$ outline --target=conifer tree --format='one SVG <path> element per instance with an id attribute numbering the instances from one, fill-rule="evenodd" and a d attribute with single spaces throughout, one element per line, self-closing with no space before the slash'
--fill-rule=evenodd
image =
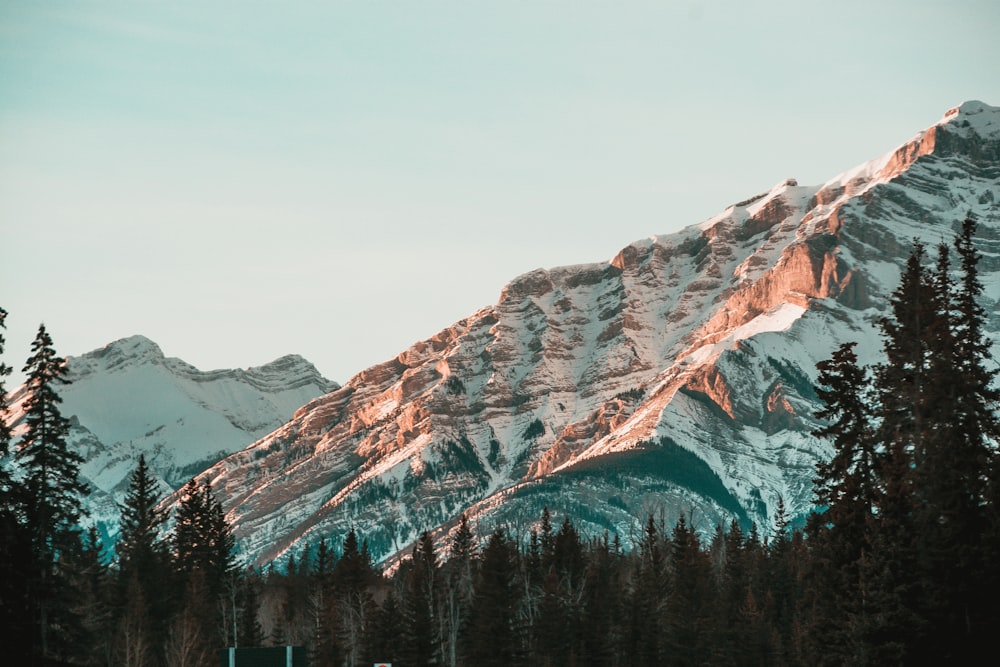
<path id="1" fill-rule="evenodd" d="M 359 548 L 356 531 L 352 527 L 343 543 L 342 553 L 334 569 L 333 576 L 338 602 L 338 625 L 342 628 L 343 650 L 348 664 L 355 664 L 365 656 L 365 639 L 369 633 L 368 626 L 372 620 L 376 606 L 370 590 L 377 578 L 364 541 Z"/>
<path id="2" fill-rule="evenodd" d="M 162 532 L 167 516 L 166 510 L 158 507 L 161 497 L 157 490 L 157 485 L 146 462 L 144 454 L 140 454 L 136 467 L 129 477 L 129 485 L 124 502 L 120 507 L 119 539 L 116 544 L 119 568 L 124 575 L 134 570 L 140 571 L 140 579 L 156 575 L 169 551 Z"/>
<path id="3" fill-rule="evenodd" d="M 202 656 L 207 647 L 227 644 L 237 618 L 233 609 L 238 583 L 235 579 L 234 539 L 220 502 L 216 499 L 207 480 L 200 485 L 193 478 L 183 487 L 177 512 L 174 536 L 174 568 L 179 575 L 184 594 L 182 608 L 175 614 L 170 630 L 171 637 L 167 650 L 168 656 Z"/>
<path id="4" fill-rule="evenodd" d="M 197 569 L 203 572 L 205 586 L 214 599 L 222 590 L 226 579 L 232 572 L 235 565 L 234 539 L 220 502 L 216 499 L 207 480 L 199 486 L 196 480 L 192 479 L 182 488 L 180 501 L 177 512 L 174 534 L 174 557 L 175 567 L 178 571 L 189 574 Z"/>
<path id="5" fill-rule="evenodd" d="M 167 511 L 158 507 L 161 498 L 144 456 L 140 454 L 137 466 L 130 475 L 124 503 L 120 505 L 119 538 L 116 544 L 118 589 L 120 598 L 119 610 L 128 607 L 123 598 L 140 590 L 146 609 L 129 622 L 148 622 L 151 626 L 142 631 L 148 636 L 164 636 L 174 600 L 170 568 L 169 544 L 162 533 Z"/>
<path id="6" fill-rule="evenodd" d="M 28 396 L 24 405 L 26 430 L 16 454 L 24 473 L 23 486 L 23 503 L 27 528 L 30 537 L 35 564 L 29 576 L 36 625 L 38 652 L 46 659 L 51 659 L 57 650 L 54 640 L 58 639 L 52 630 L 73 620 L 65 617 L 67 606 L 61 603 L 61 597 L 67 589 L 67 583 L 58 565 L 61 555 L 80 545 L 78 522 L 82 513 L 81 497 L 88 492 L 78 475 L 82 457 L 70 448 L 67 441 L 69 422 L 59 411 L 61 400 L 55 386 L 67 383 L 65 360 L 56 355 L 51 338 L 42 324 L 31 347 L 32 353 L 24 366 Z"/>
<path id="7" fill-rule="evenodd" d="M 662 617 L 664 598 L 663 592 L 666 587 L 664 560 L 660 536 L 653 515 L 649 514 L 645 529 L 638 551 L 636 567 L 629 596 L 630 630 L 627 640 L 627 651 L 630 662 L 634 664 L 659 664 L 663 659 L 663 646 Z"/>
<path id="8" fill-rule="evenodd" d="M 479 578 L 476 585 L 466 638 L 465 658 L 459 663 L 466 664 L 505 666 L 519 664 L 522 657 L 521 648 L 521 632 L 516 613 L 518 605 L 518 587 L 516 581 L 516 553 L 504 531 L 498 528 L 491 535 L 486 547 L 482 552 Z"/>
<path id="9" fill-rule="evenodd" d="M 624 586 L 624 576 L 621 551 L 609 541 L 609 535 L 605 533 L 602 539 L 594 544 L 587 562 L 586 586 L 584 587 L 583 610 L 579 631 L 582 642 L 578 664 L 602 667 L 614 665 L 615 651 L 619 643 L 620 624 L 623 611 L 622 593 Z"/>
<path id="10" fill-rule="evenodd" d="M 443 577 L 443 610 L 444 640 L 446 656 L 444 662 L 451 667 L 458 666 L 459 646 L 459 634 L 466 624 L 473 593 L 473 566 L 476 559 L 476 547 L 474 537 L 469 525 L 467 516 L 463 513 L 460 518 L 458 527 L 455 531 L 450 548 L 449 557 L 444 567 Z"/>
<path id="11" fill-rule="evenodd" d="M 698 536 L 689 526 L 685 517 L 682 513 L 674 527 L 670 543 L 669 562 L 669 586 L 664 607 L 665 652 L 672 664 L 683 665 L 700 664 L 703 656 L 709 654 L 710 638 L 713 634 L 711 626 L 710 612 L 714 607 L 711 567 L 707 554 L 702 550 Z"/>
<path id="12" fill-rule="evenodd" d="M 29 664 L 31 658 L 33 629 L 30 590 L 25 574 L 31 571 L 33 562 L 30 537 L 23 520 L 23 500 L 6 465 L 11 439 L 11 433 L 8 423 L 8 399 L 4 381 L 12 373 L 12 368 L 1 361 L 5 343 L 4 331 L 7 312 L 0 307 L 0 626 L 8 640 L 2 643 L 11 651 L 8 658 L 17 663 Z"/>
<path id="13" fill-rule="evenodd" d="M 404 609 L 406 648 L 404 652 L 404 663 L 415 665 L 430 665 L 436 663 L 439 643 L 436 613 L 438 609 L 438 591 L 436 583 L 437 559 L 431 535 L 425 531 L 414 547 L 411 564 L 405 580 Z"/>
<path id="14" fill-rule="evenodd" d="M 59 549 L 59 537 L 76 529 L 82 512 L 81 497 L 87 493 L 87 487 L 78 479 L 79 467 L 83 460 L 78 453 L 70 449 L 67 440 L 70 420 L 63 417 L 58 407 L 62 400 L 56 391 L 56 385 L 67 384 L 65 359 L 57 356 L 45 327 L 41 325 L 31 348 L 32 353 L 23 370 L 28 375 L 26 383 L 28 396 L 24 406 L 26 431 L 16 454 L 25 471 L 24 485 L 27 496 L 27 519 L 32 528 L 37 552 L 51 562 Z"/>

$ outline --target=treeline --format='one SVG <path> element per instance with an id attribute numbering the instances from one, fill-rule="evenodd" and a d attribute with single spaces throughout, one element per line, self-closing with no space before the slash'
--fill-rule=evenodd
<path id="1" fill-rule="evenodd" d="M 623 549 L 616 536 L 582 537 L 568 516 L 555 522 L 547 509 L 533 526 L 476 535 L 465 516 L 440 544 L 426 532 L 391 572 L 378 570 L 363 538 L 352 530 L 339 545 L 322 539 L 278 568 L 241 569 L 234 566 L 232 535 L 210 487 L 187 484 L 170 535 L 145 461 L 140 458 L 121 509 L 120 537 L 112 554 L 105 554 L 95 534 L 79 532 L 79 485 L 54 396 L 42 389 L 58 381 L 60 365 L 42 328 L 28 366 L 27 432 L 17 447 L 18 474 L 2 473 L 0 626 L 14 638 L 3 647 L 24 647 L 19 664 L 137 665 L 157 667 L 217 664 L 217 648 L 303 644 L 314 667 L 391 663 L 395 665 L 886 665 L 973 664 L 989 652 L 991 636 L 1000 628 L 1000 479 L 998 403 L 975 247 L 975 223 L 966 219 L 952 247 L 941 244 L 932 263 L 917 242 L 881 326 L 884 347 L 882 363 L 862 367 L 850 343 L 819 364 L 820 436 L 829 439 L 835 454 L 816 468 L 815 513 L 794 530 L 780 501 L 772 526 L 692 526 L 688 516 L 669 527 L 649 516 L 633 550 Z M 56 451 L 57 466 L 37 450 Z"/>

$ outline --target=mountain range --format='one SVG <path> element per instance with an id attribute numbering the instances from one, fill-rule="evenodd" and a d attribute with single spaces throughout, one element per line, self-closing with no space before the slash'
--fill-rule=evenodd
<path id="1" fill-rule="evenodd" d="M 323 377 L 309 362 L 292 354 L 256 368 L 203 372 L 176 358 L 167 358 L 156 344 L 143 336 L 131 336 L 78 357 L 67 357 L 67 384 L 57 387 L 62 403 L 59 410 L 71 420 L 69 439 L 86 461 L 79 472 L 92 491 L 85 502 L 90 518 L 106 535 L 115 536 L 119 514 L 117 503 L 123 501 L 129 475 L 143 453 L 163 495 L 168 495 L 195 475 L 229 454 L 240 450 L 289 421 L 298 407 L 338 386 Z M 16 437 L 22 434 L 21 419 L 26 392 L 23 385 L 11 394 L 11 413 Z"/>
<path id="2" fill-rule="evenodd" d="M 482 536 L 498 525 L 522 539 L 546 506 L 588 534 L 613 533 L 629 545 L 649 515 L 669 527 L 683 512 L 698 530 L 709 532 L 721 521 L 769 526 L 780 503 L 794 517 L 810 511 L 814 465 L 831 454 L 830 445 L 816 437 L 816 366 L 844 341 L 856 341 L 862 363 L 877 362 L 881 348 L 877 325 L 915 239 L 931 245 L 950 240 L 967 214 L 976 216 L 991 339 L 1000 339 L 1000 108 L 968 101 L 896 149 L 817 185 L 801 185 L 793 178 L 726 208 L 715 217 L 677 232 L 636 241 L 605 262 L 532 271 L 509 282 L 496 301 L 337 387 L 299 357 L 286 357 L 259 369 L 202 373 L 177 360 L 165 359 L 153 343 L 137 336 L 69 361 L 74 383 L 63 391 L 65 414 L 75 415 L 74 437 L 88 460 L 83 473 L 107 498 L 119 491 L 138 451 L 146 451 L 168 492 L 193 474 L 212 483 L 228 514 L 245 561 L 259 564 L 283 558 L 326 538 L 337 545 L 352 527 L 367 540 L 371 555 L 388 562 L 426 529 L 443 541 L 464 512 Z"/>

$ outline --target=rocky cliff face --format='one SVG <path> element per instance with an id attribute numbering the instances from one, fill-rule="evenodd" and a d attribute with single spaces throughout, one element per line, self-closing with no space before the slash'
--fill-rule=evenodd
<path id="1" fill-rule="evenodd" d="M 60 411 L 73 422 L 70 437 L 85 459 L 81 474 L 94 490 L 86 502 L 92 520 L 114 532 L 118 518 L 116 500 L 120 501 L 140 453 L 145 455 L 150 468 L 159 477 L 162 492 L 169 493 L 228 454 L 240 450 L 287 422 L 299 406 L 337 386 L 322 377 L 311 364 L 299 356 L 285 356 L 261 367 L 203 372 L 180 360 L 165 357 L 157 344 L 142 336 L 132 336 L 67 361 L 69 384 L 57 388 L 63 401 Z M 24 431 L 19 422 L 25 393 L 22 386 L 11 396 L 16 438 Z"/>
<path id="2" fill-rule="evenodd" d="M 352 524 L 367 538 L 374 555 L 387 559 L 427 528 L 445 534 L 461 512 L 468 511 L 483 531 L 503 523 L 516 532 L 538 518 L 542 505 L 571 514 L 584 530 L 616 532 L 627 542 L 650 512 L 670 523 L 683 510 L 701 530 L 731 518 L 767 524 L 780 496 L 794 514 L 808 510 L 814 463 L 831 452 L 813 436 L 815 365 L 844 340 L 857 340 L 863 362 L 875 360 L 881 348 L 874 327 L 915 237 L 931 244 L 950 239 L 966 214 L 977 215 L 993 336 L 1000 332 L 1000 208 L 1000 109 L 973 102 L 948 112 L 941 121 L 895 151 L 814 187 L 789 180 L 676 234 L 652 237 L 627 246 L 609 262 L 533 271 L 510 282 L 495 305 L 483 309 L 299 409 L 291 421 L 202 473 L 218 486 L 247 559 L 264 563 L 326 536 L 339 541 Z"/>

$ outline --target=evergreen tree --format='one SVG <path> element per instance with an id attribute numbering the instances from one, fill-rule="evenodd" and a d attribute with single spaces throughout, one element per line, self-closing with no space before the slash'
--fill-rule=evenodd
<path id="1" fill-rule="evenodd" d="M 663 652 L 662 614 L 664 606 L 666 585 L 664 561 L 660 535 L 651 513 L 647 519 L 645 530 L 639 548 L 638 561 L 629 593 L 629 635 L 627 639 L 627 651 L 628 661 L 632 664 L 659 664 L 664 659 Z"/>
<path id="2" fill-rule="evenodd" d="M 883 460 L 875 434 L 874 398 L 869 390 L 871 383 L 868 369 L 860 367 L 854 351 L 855 342 L 840 345 L 829 360 L 818 363 L 819 384 L 815 389 L 824 406 L 815 416 L 828 422 L 813 434 L 831 439 L 834 450 L 832 460 L 818 463 L 814 487 L 815 502 L 822 512 L 810 522 L 809 532 L 815 558 L 811 564 L 814 588 L 806 622 L 812 629 L 813 655 L 836 657 L 846 662 L 864 662 L 864 634 L 871 625 L 866 583 L 859 565 L 871 559 L 871 545 L 878 510 L 884 490 L 882 486 Z"/>
<path id="3" fill-rule="evenodd" d="M 578 664 L 603 667 L 615 664 L 615 653 L 619 643 L 620 623 L 623 611 L 622 593 L 624 588 L 624 574 L 620 550 L 610 542 L 606 532 L 602 539 L 595 544 L 587 561 L 586 584 L 583 595 L 583 612 L 578 633 L 582 641 Z"/>
<path id="4" fill-rule="evenodd" d="M 200 485 L 193 479 L 183 487 L 177 512 L 174 536 L 174 568 L 179 575 L 184 594 L 183 605 L 172 621 L 167 649 L 168 660 L 197 659 L 210 647 L 228 645 L 238 622 L 235 602 L 238 586 L 235 569 L 234 539 L 220 502 L 215 497 L 207 480 Z"/>
<path id="5" fill-rule="evenodd" d="M 410 566 L 405 579 L 404 608 L 406 649 L 404 653 L 404 663 L 411 665 L 428 665 L 437 664 L 439 641 L 436 614 L 438 607 L 438 590 L 436 584 L 437 560 L 431 535 L 425 531 L 414 547 Z"/>
<path id="6" fill-rule="evenodd" d="M 80 545 L 78 523 L 82 513 L 81 500 L 88 488 L 77 478 L 82 457 L 67 444 L 69 422 L 59 411 L 61 400 L 55 386 L 67 383 L 65 359 L 57 356 L 46 328 L 41 324 L 31 348 L 32 353 L 23 369 L 27 376 L 26 384 L 28 395 L 24 405 L 26 430 L 16 454 L 24 472 L 23 487 L 23 506 L 35 564 L 28 576 L 31 588 L 30 597 L 34 605 L 37 649 L 43 659 L 51 659 L 57 651 L 55 630 L 74 623 L 61 599 L 68 589 L 64 574 L 58 566 L 61 554 Z"/>
<path id="7" fill-rule="evenodd" d="M 406 640 L 404 634 L 405 623 L 396 592 L 390 588 L 383 603 L 375 614 L 375 618 L 372 624 L 370 644 L 373 661 L 386 662 L 392 664 L 407 664 L 404 659 Z M 332 660 L 325 664 L 342 664 L 342 660 L 338 661 Z"/>
<path id="8" fill-rule="evenodd" d="M 368 626 L 373 618 L 376 607 L 371 591 L 378 578 L 368 553 L 366 542 L 359 547 L 356 531 L 352 528 L 344 540 L 341 556 L 334 569 L 333 577 L 337 600 L 337 617 L 336 624 L 342 629 L 343 649 L 348 664 L 356 664 L 365 658 L 365 640 L 370 633 Z"/>
<path id="9" fill-rule="evenodd" d="M 123 614 L 129 607 L 128 596 L 140 594 L 143 609 L 127 622 L 131 624 L 130 631 L 141 637 L 164 637 L 167 633 L 168 623 L 178 598 L 173 593 L 168 542 L 162 533 L 167 511 L 158 508 L 160 498 L 156 483 L 146 463 L 144 455 L 140 454 L 137 466 L 130 475 L 124 503 L 120 505 L 119 538 L 116 547 L 118 565 L 117 574 L 118 611 Z M 161 645 L 157 642 L 148 649 L 153 660 L 162 660 Z M 149 627 L 137 627 L 147 622 Z"/>
<path id="10" fill-rule="evenodd" d="M 264 640 L 264 633 L 259 619 L 260 599 L 260 591 L 263 585 L 259 571 L 250 570 L 240 579 L 241 585 L 240 594 L 241 598 L 240 605 L 239 627 L 235 644 L 238 647 L 262 647 Z"/>
<path id="11" fill-rule="evenodd" d="M 133 570 L 139 571 L 141 580 L 158 576 L 169 552 L 168 546 L 161 532 L 167 517 L 166 510 L 158 507 L 161 497 L 157 490 L 156 480 L 152 476 L 143 454 L 140 454 L 137 465 L 129 477 L 129 485 L 124 502 L 120 507 L 119 539 L 116 545 L 119 568 L 123 575 L 128 575 Z"/>
<path id="12" fill-rule="evenodd" d="M 230 526 L 220 503 L 215 497 L 207 480 L 200 485 L 193 478 L 182 488 L 174 532 L 174 557 L 175 569 L 187 575 L 199 569 L 203 574 L 203 584 L 213 598 L 218 597 L 235 565 L 235 545 Z"/>
<path id="13" fill-rule="evenodd" d="M 674 528 L 670 542 L 669 565 L 669 587 L 664 606 L 665 652 L 672 664 L 681 665 L 701 664 L 704 657 L 709 654 L 710 638 L 713 634 L 710 613 L 714 608 L 714 589 L 711 572 L 711 565 L 707 555 L 702 549 L 697 535 L 689 526 L 682 513 Z"/>
<path id="14" fill-rule="evenodd" d="M 460 633 L 467 623 L 468 613 L 472 602 L 474 574 L 473 566 L 476 559 L 476 548 L 474 536 L 469 526 L 467 516 L 463 513 L 453 536 L 448 559 L 444 566 L 443 577 L 443 638 L 445 649 L 445 663 L 451 667 L 457 667 L 459 654 Z"/>
<path id="15" fill-rule="evenodd" d="M 522 657 L 521 630 L 517 619 L 518 597 L 516 552 L 502 529 L 497 529 L 492 533 L 482 556 L 479 578 L 476 584 L 466 637 L 465 658 L 459 662 L 465 664 L 505 666 L 519 664 Z"/>
<path id="16" fill-rule="evenodd" d="M 16 664 L 30 664 L 33 646 L 33 629 L 31 603 L 31 591 L 26 573 L 31 572 L 34 561 L 31 548 L 31 539 L 23 520 L 23 499 L 6 465 L 10 451 L 11 433 L 8 423 L 8 398 L 5 386 L 5 380 L 13 370 L 0 359 L 0 623 L 1 643 L 10 650 L 9 659 Z M 5 349 L 4 331 L 7 312 L 0 307 L 0 357 Z"/>

